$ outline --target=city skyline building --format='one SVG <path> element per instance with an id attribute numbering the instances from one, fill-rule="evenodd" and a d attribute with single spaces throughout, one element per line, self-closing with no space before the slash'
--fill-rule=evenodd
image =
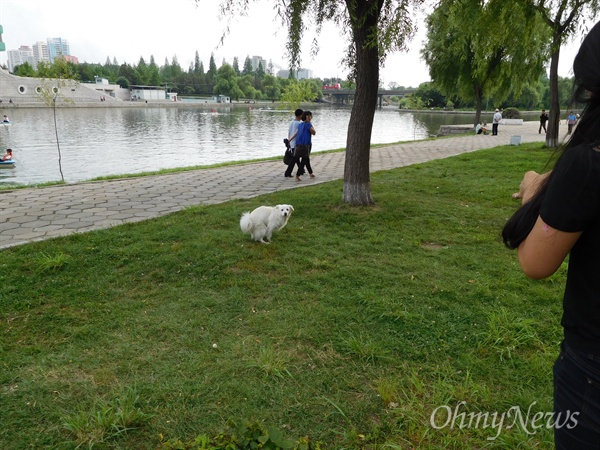
<path id="1" fill-rule="evenodd" d="M 267 69 L 267 63 L 266 59 L 262 58 L 262 56 L 254 56 L 251 58 L 251 62 L 253 71 L 256 71 L 261 64 L 263 69 L 266 73 Z"/>
<path id="2" fill-rule="evenodd" d="M 12 71 L 15 66 L 21 65 L 25 63 L 29 63 L 33 67 L 35 67 L 34 53 L 31 47 L 22 45 L 17 49 L 9 50 L 7 53 L 8 59 L 8 63 L 9 71 L 13 72 Z"/>
<path id="3" fill-rule="evenodd" d="M 55 58 L 65 56 L 71 56 L 68 41 L 59 37 L 54 38 L 47 38 L 48 54 L 49 54 L 50 62 L 53 63 Z"/>
<path id="4" fill-rule="evenodd" d="M 38 41 L 31 46 L 21 45 L 18 49 L 8 50 L 8 66 L 9 72 L 13 72 L 15 67 L 27 62 L 36 70 L 39 63 L 44 62 L 53 63 L 57 57 L 61 57 L 78 64 L 77 58 L 71 55 L 69 45 L 67 40 L 59 37 L 55 38 L 47 38 L 46 41 Z"/>
<path id="5" fill-rule="evenodd" d="M 295 77 L 297 80 L 310 79 L 314 76 L 312 70 L 303 68 L 299 68 L 295 73 Z M 290 71 L 286 69 L 282 69 L 277 72 L 278 77 L 287 79 L 290 75 Z"/>
<path id="6" fill-rule="evenodd" d="M 42 41 L 37 41 L 33 46 L 33 51 L 35 63 L 33 67 L 37 70 L 37 64 L 43 61 L 50 62 L 48 47 L 46 42 Z"/>
<path id="7" fill-rule="evenodd" d="M 23 45 L 18 49 L 8 51 L 8 70 L 12 73 L 17 66 L 27 62 L 36 70 L 39 63 L 44 62 L 53 63 L 57 57 L 63 57 L 68 61 L 78 64 L 79 62 L 78 58 L 70 54 L 70 49 L 68 41 L 60 37 L 48 38 L 44 41 L 37 41 L 31 47 Z M 252 70 L 256 71 L 261 64 L 265 72 L 273 71 L 273 74 L 281 78 L 289 78 L 289 70 L 280 70 L 275 73 L 274 67 L 264 57 L 257 55 L 253 55 L 250 59 Z M 301 68 L 296 71 L 295 78 L 299 80 L 305 79 L 309 79 L 313 77 L 313 71 L 305 68 Z M 226 62 L 224 58 L 223 62 Z"/>

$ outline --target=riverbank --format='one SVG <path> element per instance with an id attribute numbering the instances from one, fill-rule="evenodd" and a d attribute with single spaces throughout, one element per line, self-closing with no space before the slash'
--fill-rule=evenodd
<path id="1" fill-rule="evenodd" d="M 317 177 L 313 179 L 306 178 L 300 183 L 291 178 L 283 178 L 284 167 L 281 160 L 248 163 L 160 175 L 68 184 L 38 188 L 26 188 L 2 192 L 2 215 L 4 222 L 0 224 L 0 248 L 143 220 L 160 216 L 195 205 L 220 203 L 228 200 L 251 198 L 262 194 L 279 192 L 307 185 L 313 185 L 344 178 L 345 152 L 314 153 L 310 158 Z M 517 129 L 523 143 L 543 142 L 546 136 L 537 133 L 537 122 L 527 122 L 520 126 L 507 127 L 497 136 L 472 134 L 440 139 L 408 142 L 371 148 L 371 172 L 407 166 L 432 160 L 509 144 Z"/>
<path id="2" fill-rule="evenodd" d="M 295 109 L 283 103 L 270 101 L 233 101 L 229 103 L 217 103 L 207 100 L 182 98 L 178 101 L 162 100 L 134 101 L 115 101 L 111 102 L 97 101 L 91 101 L 67 103 L 57 103 L 56 108 L 183 108 L 221 109 L 233 107 L 237 108 L 260 109 Z M 392 110 L 404 113 L 430 114 L 451 116 L 456 115 L 475 115 L 477 111 L 471 110 L 410 109 L 400 109 L 398 105 L 388 105 L 377 108 L 381 110 Z M 9 111 L 20 108 L 53 108 L 52 105 L 30 102 L 15 102 L 8 104 L 4 101 L 0 106 L 0 115 L 3 110 Z M 310 107 L 310 105 L 329 106 L 337 108 L 352 109 L 352 105 L 318 102 L 316 103 L 305 103 L 299 106 Z M 539 111 L 519 111 L 528 120 L 532 120 L 539 115 Z M 481 111 L 482 115 L 492 115 L 494 111 Z"/>
<path id="3" fill-rule="evenodd" d="M 248 103 L 244 102 L 219 103 L 204 101 L 181 101 L 157 100 L 149 100 L 147 101 L 87 101 L 68 103 L 70 102 L 60 102 L 56 104 L 57 108 L 152 108 L 192 108 L 219 109 L 231 107 L 262 108 L 275 107 L 273 103 L 269 101 Z M 12 103 L 3 102 L 0 106 L 0 115 L 4 110 L 8 111 L 21 108 L 37 108 L 41 109 L 54 107 L 52 105 L 30 102 L 21 102 L 15 101 Z"/>

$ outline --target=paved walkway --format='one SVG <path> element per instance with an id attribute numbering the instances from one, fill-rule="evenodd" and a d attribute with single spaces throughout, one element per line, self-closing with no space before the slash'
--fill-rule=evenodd
<path id="1" fill-rule="evenodd" d="M 315 184 L 343 178 L 344 152 L 317 154 L 312 154 L 311 161 L 317 178 L 303 177 L 303 182 L 296 182 L 294 178 L 283 178 L 285 167 L 281 161 L 258 162 L 162 175 L 34 188 L 19 189 L 1 192 L 0 215 L 0 249 L 55 237 L 84 232 L 157 217 L 197 204 L 212 204 Z M 497 146 L 509 144 L 511 135 L 522 135 L 522 142 L 545 141 L 545 135 L 537 132 L 538 122 L 526 122 L 522 125 L 501 125 L 498 136 L 469 134 L 448 138 L 413 142 L 371 149 L 371 172 L 391 169 Z"/>

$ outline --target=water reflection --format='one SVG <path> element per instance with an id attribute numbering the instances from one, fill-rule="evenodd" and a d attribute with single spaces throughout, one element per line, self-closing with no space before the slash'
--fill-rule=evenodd
<path id="1" fill-rule="evenodd" d="M 161 108 L 89 108 L 83 109 L 63 108 L 57 109 L 57 126 L 65 181 L 72 182 L 102 176 L 153 171 L 165 168 L 183 167 L 277 156 L 283 156 L 283 141 L 293 114 L 288 111 L 252 109 L 247 105 L 234 106 L 219 106 L 216 113 L 205 107 Z M 36 183 L 59 180 L 58 155 L 52 109 L 21 109 L 15 108 L 8 111 L 12 121 L 12 126 L 0 128 L 0 149 L 14 148 L 17 166 L 14 170 L 0 170 L 0 183 Z M 392 108 L 376 111 L 372 136 L 373 144 L 423 139 L 435 134 L 441 125 L 473 123 L 473 116 L 460 114 L 408 113 Z M 317 134 L 313 139 L 314 152 L 345 147 L 350 109 L 318 105 L 309 107 L 314 112 L 313 121 Z"/>

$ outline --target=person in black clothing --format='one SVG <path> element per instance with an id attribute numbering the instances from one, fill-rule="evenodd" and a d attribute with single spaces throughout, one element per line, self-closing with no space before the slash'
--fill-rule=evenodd
<path id="1" fill-rule="evenodd" d="M 573 65 L 575 84 L 574 103 L 585 104 L 580 125 L 574 129 L 572 136 L 546 179 L 533 188 L 534 195 L 507 221 L 502 233 L 504 242 L 510 249 L 518 249 L 519 262 L 525 274 L 532 279 L 546 278 L 556 272 L 567 256 L 569 257 L 561 323 L 564 333 L 560 354 L 554 365 L 554 436 L 556 449 L 600 449 L 600 276 L 600 155 L 600 21 L 591 30 L 582 43 Z"/>
<path id="2" fill-rule="evenodd" d="M 540 117 L 540 121 L 539 134 L 541 134 L 541 130 L 543 129 L 545 133 L 547 132 L 546 128 L 546 124 L 549 119 L 549 117 L 545 110 L 542 110 Z"/>

